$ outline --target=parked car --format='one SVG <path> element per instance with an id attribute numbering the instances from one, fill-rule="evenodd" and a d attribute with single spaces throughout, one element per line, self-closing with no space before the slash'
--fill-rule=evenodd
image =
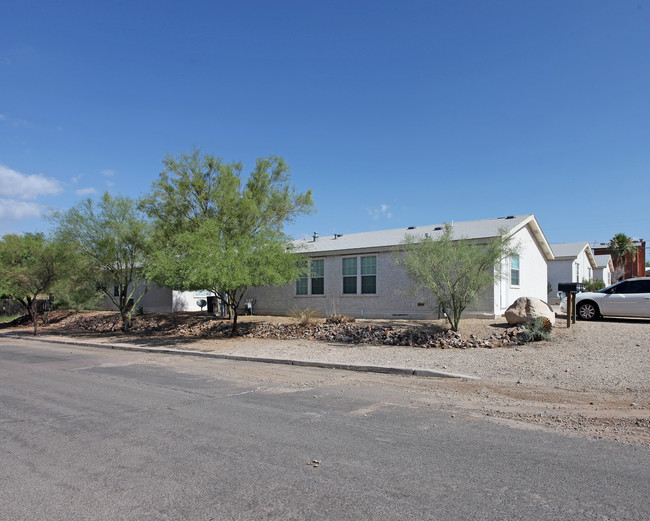
<path id="1" fill-rule="evenodd" d="M 595 292 L 582 292 L 576 294 L 576 307 L 578 318 L 585 320 L 592 320 L 602 316 L 639 317 L 650 318 L 650 277 L 639 277 L 622 281 Z M 561 300 L 560 311 L 566 313 L 566 297 Z"/>

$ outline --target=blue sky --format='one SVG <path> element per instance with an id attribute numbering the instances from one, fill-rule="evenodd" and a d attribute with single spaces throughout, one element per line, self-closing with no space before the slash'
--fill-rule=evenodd
<path id="1" fill-rule="evenodd" d="M 605 241 L 618 232 L 650 240 L 650 2 L 644 0 L 444 1 L 356 1 L 70 2 L 64 1 L 0 1 L 0 233 L 48 230 L 44 211 L 68 208 L 85 197 L 98 197 L 103 191 L 135 197 L 145 194 L 159 174 L 164 155 L 188 152 L 195 146 L 229 161 L 242 161 L 249 172 L 257 156 L 282 155 L 292 168 L 292 181 L 299 190 L 313 189 L 318 213 L 300 218 L 287 229 L 295 237 L 346 233 L 534 213 L 550 242 Z"/>

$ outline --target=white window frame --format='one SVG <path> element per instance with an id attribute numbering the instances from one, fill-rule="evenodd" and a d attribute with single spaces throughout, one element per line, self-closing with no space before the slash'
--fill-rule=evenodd
<path id="1" fill-rule="evenodd" d="M 509 261 L 509 266 L 510 268 L 509 273 L 510 283 L 511 287 L 520 287 L 521 283 L 521 259 L 520 255 L 515 253 L 510 256 Z M 513 282 L 513 275 L 516 271 L 517 277 L 517 283 Z M 516 257 L 517 263 L 516 267 L 513 266 L 513 262 Z"/>
<path id="2" fill-rule="evenodd" d="M 342 295 L 370 296 L 377 295 L 377 287 L 378 255 L 375 254 L 367 255 L 347 256 L 341 258 L 342 277 L 341 282 L 342 284 L 341 289 Z M 375 266 L 374 273 L 362 273 L 362 258 L 375 258 Z M 374 277 L 374 292 L 363 292 L 363 281 L 364 277 Z M 354 274 L 346 274 L 346 271 L 344 267 L 345 261 L 350 259 L 354 259 Z M 354 292 L 346 291 L 346 279 L 351 279 L 354 278 Z"/>

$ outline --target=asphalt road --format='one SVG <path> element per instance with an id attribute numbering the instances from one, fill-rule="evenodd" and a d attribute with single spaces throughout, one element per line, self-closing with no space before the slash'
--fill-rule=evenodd
<path id="1" fill-rule="evenodd" d="M 383 376 L 273 365 L 144 354 L 0 339 L 0 520 L 224 520 L 291 519 L 362 520 L 503 520 L 508 519 L 565 520 L 650 520 L 650 454 L 647 448 L 571 437 L 490 422 L 452 408 L 411 400 L 403 385 L 410 377 Z"/>

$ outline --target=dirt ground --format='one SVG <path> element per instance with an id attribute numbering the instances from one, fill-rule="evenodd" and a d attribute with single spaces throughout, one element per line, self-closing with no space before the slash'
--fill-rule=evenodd
<path id="1" fill-rule="evenodd" d="M 623 442 L 650 449 L 650 320 L 605 319 L 595 322 L 580 322 L 567 329 L 564 317 L 559 317 L 553 330 L 552 341 L 489 349 L 425 349 L 416 347 L 351 344 L 300 339 L 271 339 L 246 336 L 232 339 L 225 334 L 201 335 L 206 322 L 214 325 L 217 320 L 227 332 L 229 325 L 227 321 L 196 313 L 167 315 L 143 315 L 150 325 L 136 334 L 125 334 L 118 330 L 112 332 L 75 329 L 67 326 L 69 315 L 54 316 L 51 324 L 41 329 L 42 334 L 97 342 L 124 343 L 157 347 L 174 345 L 187 349 L 253 356 L 426 368 L 468 375 L 474 379 L 438 379 L 374 376 L 387 384 L 410 392 L 415 400 L 450 407 L 460 407 L 469 413 L 520 428 L 549 429 L 569 435 Z M 462 338 L 486 338 L 509 327 L 504 320 L 466 319 L 461 322 Z M 443 331 L 446 327 L 445 321 L 356 321 L 357 325 L 387 326 L 416 330 Z M 245 316 L 240 318 L 244 332 L 253 323 L 295 323 L 294 319 L 285 317 Z M 0 329 L 0 333 L 28 334 L 30 326 Z M 150 324 L 172 321 L 159 331 Z M 107 320 L 107 314 L 97 313 L 95 322 Z"/>

